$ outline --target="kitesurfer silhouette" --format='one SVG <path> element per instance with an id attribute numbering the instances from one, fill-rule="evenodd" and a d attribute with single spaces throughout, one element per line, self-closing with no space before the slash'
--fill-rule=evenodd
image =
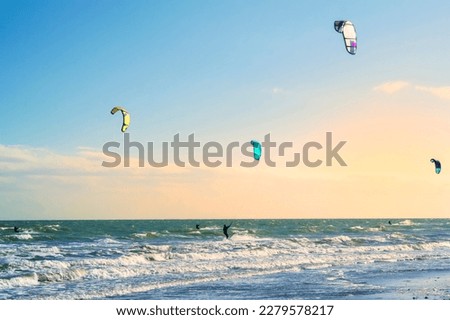
<path id="1" fill-rule="evenodd" d="M 230 228 L 232 224 L 231 222 L 229 226 L 225 226 L 227 225 L 225 223 L 223 227 L 223 232 L 227 239 L 229 238 L 228 232 L 228 228 Z"/>

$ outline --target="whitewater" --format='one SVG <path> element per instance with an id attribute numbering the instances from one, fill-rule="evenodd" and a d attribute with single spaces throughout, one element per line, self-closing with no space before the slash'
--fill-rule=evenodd
<path id="1" fill-rule="evenodd" d="M 331 219 L 327 220 L 313 219 L 307 220 L 167 220 L 0 221 L 0 299 L 314 299 L 450 299 L 450 219 L 391 219 L 391 225 L 387 219 Z M 223 224 L 231 224 L 229 240 L 222 233 Z M 19 232 L 14 232 L 14 226 L 19 227 Z"/>

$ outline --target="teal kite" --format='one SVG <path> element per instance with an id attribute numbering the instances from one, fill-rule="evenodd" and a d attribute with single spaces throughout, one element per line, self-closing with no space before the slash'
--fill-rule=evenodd
<path id="1" fill-rule="evenodd" d="M 441 164 L 439 160 L 436 160 L 432 158 L 431 160 L 430 158 L 430 162 L 434 163 L 435 165 L 435 173 L 438 174 L 441 172 Z"/>
<path id="2" fill-rule="evenodd" d="M 260 160 L 260 159 L 262 152 L 261 144 L 258 142 L 252 139 L 251 144 L 253 147 L 253 151 L 254 159 L 256 160 Z"/>

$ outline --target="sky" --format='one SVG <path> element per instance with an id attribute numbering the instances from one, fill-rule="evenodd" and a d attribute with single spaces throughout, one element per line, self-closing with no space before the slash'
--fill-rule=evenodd
<path id="1" fill-rule="evenodd" d="M 450 133 L 450 32 L 447 21 L 450 3 L 443 1 L 279 1 L 120 1 L 49 0 L 45 1 L 1 0 L 0 8 L 0 109 L 3 120 L 0 129 L 0 220 L 43 219 L 139 219 L 342 218 L 446 218 L 450 215 L 449 141 Z M 110 115 L 113 106 L 123 106 L 131 113 L 129 139 L 143 144 L 146 158 L 149 142 L 154 143 L 154 159 L 162 159 L 162 142 L 172 142 L 177 133 L 184 142 L 191 133 L 202 147 L 209 142 L 219 142 L 224 148 L 232 142 L 263 141 L 267 133 L 276 143 L 291 142 L 299 153 L 307 142 L 319 142 L 324 149 L 310 151 L 309 158 L 325 160 L 326 132 L 332 132 L 334 145 L 346 140 L 339 152 L 347 166 L 334 161 L 331 166 L 308 167 L 301 163 L 294 167 L 286 167 L 286 158 L 275 155 L 276 167 L 267 166 L 264 153 L 257 167 L 239 167 L 240 160 L 250 160 L 235 150 L 232 166 L 206 167 L 176 166 L 171 151 L 167 167 L 139 166 L 137 148 L 132 149 L 130 166 L 105 167 L 101 164 L 112 159 L 103 153 L 105 143 L 116 142 L 122 146 L 114 150 L 123 159 L 124 153 L 120 114 Z M 358 34 L 358 52 L 354 56 L 346 53 L 342 36 L 333 29 L 334 20 L 352 20 Z M 430 157 L 442 161 L 442 173 L 435 174 Z M 204 156 L 200 147 L 194 155 L 198 161 Z"/>

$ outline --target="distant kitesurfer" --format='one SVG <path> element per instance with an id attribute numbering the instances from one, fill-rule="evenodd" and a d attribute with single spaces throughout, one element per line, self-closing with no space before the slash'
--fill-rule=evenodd
<path id="1" fill-rule="evenodd" d="M 196 224 L 196 229 L 200 229 L 200 225 L 198 224 Z"/>
<path id="2" fill-rule="evenodd" d="M 16 226 L 14 226 L 14 232 L 19 232 L 19 228 Z"/>
<path id="3" fill-rule="evenodd" d="M 227 239 L 229 238 L 228 232 L 228 228 L 230 228 L 232 224 L 231 222 L 229 226 L 225 226 L 227 225 L 225 223 L 223 227 L 223 232 Z"/>

